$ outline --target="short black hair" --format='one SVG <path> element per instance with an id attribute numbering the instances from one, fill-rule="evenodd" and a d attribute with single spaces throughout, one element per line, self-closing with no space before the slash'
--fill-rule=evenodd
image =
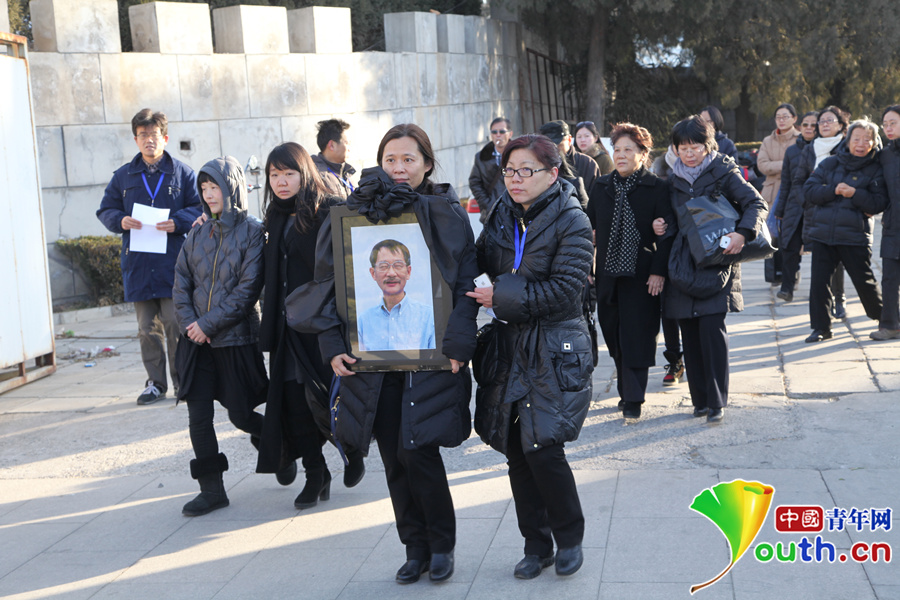
<path id="1" fill-rule="evenodd" d="M 833 114 L 841 126 L 841 133 L 846 135 L 850 120 L 850 114 L 839 107 L 835 105 L 830 105 L 820 110 L 817 118 L 820 119 L 824 113 L 829 112 Z"/>
<path id="2" fill-rule="evenodd" d="M 490 124 L 491 129 L 494 125 L 499 122 L 504 122 L 507 129 L 511 129 L 511 124 L 508 118 L 500 116 L 493 119 Z"/>
<path id="3" fill-rule="evenodd" d="M 700 112 L 707 112 L 712 120 L 713 125 L 716 132 L 722 131 L 724 128 L 724 119 L 722 113 L 717 107 L 710 105 L 703 108 Z"/>
<path id="4" fill-rule="evenodd" d="M 316 126 L 317 130 L 317 144 L 321 152 L 324 151 L 330 140 L 340 144 L 342 133 L 349 128 L 350 124 L 340 119 L 329 119 L 327 120 L 319 121 Z"/>
<path id="5" fill-rule="evenodd" d="M 718 150 L 718 145 L 715 139 L 715 131 L 712 124 L 708 123 L 698 115 L 693 115 L 675 124 L 672 133 L 672 142 L 676 150 L 680 145 L 690 143 L 701 144 L 705 146 L 707 152 Z"/>
<path id="6" fill-rule="evenodd" d="M 370 263 L 373 268 L 375 267 L 378 255 L 381 249 L 386 249 L 393 254 L 398 252 L 402 254 L 407 265 L 411 265 L 411 259 L 410 252 L 406 245 L 394 239 L 386 239 L 377 243 L 373 248 L 370 254 Z"/>
<path id="7" fill-rule="evenodd" d="M 779 111 L 777 110 L 783 109 L 787 110 L 793 117 L 797 118 L 797 113 L 795 108 L 792 104 L 788 103 L 782 103 L 774 111 L 773 115 Z"/>
<path id="8" fill-rule="evenodd" d="M 204 171 L 200 171 L 197 175 L 197 181 L 198 189 L 201 184 L 206 183 L 212 183 L 218 187 L 219 185 L 217 181 L 208 173 Z"/>
<path id="9" fill-rule="evenodd" d="M 881 116 L 882 120 L 883 120 L 886 115 L 890 112 L 894 112 L 900 115 L 900 105 L 891 105 L 884 109 Z"/>
<path id="10" fill-rule="evenodd" d="M 137 129 L 140 127 L 158 127 L 162 136 L 167 136 L 167 117 L 164 113 L 159 111 L 155 112 L 149 108 L 145 108 L 138 112 L 132 119 L 132 128 L 133 136 L 137 137 Z"/>

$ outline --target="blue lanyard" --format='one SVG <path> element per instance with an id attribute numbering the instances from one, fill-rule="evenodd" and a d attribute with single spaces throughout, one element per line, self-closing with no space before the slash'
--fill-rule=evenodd
<path id="1" fill-rule="evenodd" d="M 341 181 L 344 186 L 348 187 L 351 192 L 354 192 L 354 187 L 349 179 L 345 179 L 333 171 L 330 167 L 326 165 L 326 167 L 335 177 Z"/>
<path id="2" fill-rule="evenodd" d="M 142 178 L 145 188 L 150 196 L 151 202 L 151 206 L 154 206 L 155 199 L 158 194 L 164 179 L 164 173 L 160 171 L 160 177 L 156 186 L 156 190 L 153 192 L 151 192 L 145 172 L 141 172 Z"/>
<path id="3" fill-rule="evenodd" d="M 521 235 L 521 241 L 520 238 L 519 228 L 517 224 L 515 227 L 515 258 L 512 273 L 516 273 L 520 266 L 524 256 L 524 250 L 528 227 L 525 227 L 524 231 Z"/>

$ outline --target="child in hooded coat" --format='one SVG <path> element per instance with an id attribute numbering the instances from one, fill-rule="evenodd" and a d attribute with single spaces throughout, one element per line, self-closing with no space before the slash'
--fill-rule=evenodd
<path id="1" fill-rule="evenodd" d="M 229 505 L 222 474 L 228 469 L 227 457 L 219 451 L 213 424 L 214 400 L 218 400 L 228 411 L 229 419 L 238 428 L 258 439 L 262 432 L 263 416 L 253 409 L 265 401 L 268 382 L 262 356 L 257 346 L 260 317 L 258 301 L 263 285 L 263 260 L 264 232 L 262 224 L 246 214 L 247 189 L 240 163 L 227 155 L 210 161 L 199 170 L 197 181 L 204 212 L 209 219 L 189 233 L 176 262 L 173 300 L 182 334 L 175 359 L 183 376 L 178 398 L 188 403 L 190 438 L 196 458 L 190 462 L 191 476 L 199 482 L 201 493 L 182 508 L 184 516 L 199 516 Z"/>

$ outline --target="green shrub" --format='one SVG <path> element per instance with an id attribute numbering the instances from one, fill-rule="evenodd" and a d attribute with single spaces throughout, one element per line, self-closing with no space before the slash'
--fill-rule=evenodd
<path id="1" fill-rule="evenodd" d="M 124 295 L 120 260 L 121 246 L 121 237 L 111 236 L 84 236 L 73 239 L 59 239 L 56 244 L 61 253 L 68 258 L 83 275 L 88 282 L 92 299 L 99 307 L 124 302 Z"/>

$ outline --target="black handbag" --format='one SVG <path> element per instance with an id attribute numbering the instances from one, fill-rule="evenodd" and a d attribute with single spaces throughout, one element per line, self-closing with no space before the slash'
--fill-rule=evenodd
<path id="1" fill-rule="evenodd" d="M 495 380 L 498 358 L 498 333 L 496 323 L 492 321 L 479 329 L 476 335 L 476 347 L 472 362 L 473 374 L 476 382 L 481 386 L 487 385 Z"/>
<path id="2" fill-rule="evenodd" d="M 697 267 L 733 264 L 772 257 L 776 250 L 767 226 L 763 221 L 755 239 L 746 243 L 738 255 L 725 255 L 719 243 L 723 236 L 734 231 L 741 217 L 739 211 L 728 199 L 721 195 L 708 196 L 704 195 L 690 199 L 678 207 L 677 217 L 679 229 L 684 235 Z"/>

